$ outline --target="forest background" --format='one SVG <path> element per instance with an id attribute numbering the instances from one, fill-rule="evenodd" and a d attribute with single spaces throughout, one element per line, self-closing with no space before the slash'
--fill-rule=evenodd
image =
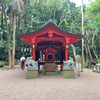
<path id="1" fill-rule="evenodd" d="M 20 59 L 20 58 L 22 54 L 28 55 L 28 53 L 30 53 L 25 51 L 29 50 L 29 52 L 31 47 L 23 42 L 19 39 L 18 34 L 29 33 L 27 32 L 32 32 L 39 29 L 44 26 L 45 23 L 51 18 L 57 25 L 57 26 L 66 31 L 76 34 L 82 34 L 82 15 L 81 6 L 77 7 L 76 8 L 76 4 L 72 2 L 69 1 L 71 0 L 0 0 L 0 60 L 7 61 L 8 61 L 8 67 L 10 68 L 14 66 L 15 64 L 15 59 Z M 83 5 L 84 21 L 84 57 L 85 63 L 84 67 L 89 65 L 90 63 L 90 61 L 95 61 L 96 63 L 100 63 L 100 0 L 95 0 L 95 2 L 92 2 L 88 5 Z M 76 54 L 82 54 L 82 43 L 81 41 L 71 45 L 69 48 L 69 54 L 71 57 L 75 57 Z"/>

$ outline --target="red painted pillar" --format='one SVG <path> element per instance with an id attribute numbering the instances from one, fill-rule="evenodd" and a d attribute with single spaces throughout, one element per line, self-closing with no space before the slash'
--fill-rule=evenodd
<path id="1" fill-rule="evenodd" d="M 72 42 L 70 41 L 71 39 L 67 37 L 65 39 L 66 44 L 65 45 L 65 61 L 67 61 L 69 57 L 67 56 L 69 56 L 68 53 L 69 55 L 68 50 L 68 44 L 70 44 Z"/>
<path id="2" fill-rule="evenodd" d="M 32 44 L 32 48 L 31 55 L 33 60 L 35 60 L 35 39 L 37 38 L 33 37 L 35 38 L 31 38 L 30 40 Z"/>
<path id="3" fill-rule="evenodd" d="M 65 61 L 69 60 L 68 59 L 68 45 L 66 43 L 65 50 Z"/>
<path id="4" fill-rule="evenodd" d="M 35 60 L 35 44 L 32 45 L 32 49 L 31 56 L 32 54 L 32 59 Z"/>

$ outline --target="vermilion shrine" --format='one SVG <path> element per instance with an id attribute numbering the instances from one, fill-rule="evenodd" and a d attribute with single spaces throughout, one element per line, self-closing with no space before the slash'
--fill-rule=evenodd
<path id="1" fill-rule="evenodd" d="M 32 47 L 32 50 L 31 55 L 33 60 L 38 61 L 39 66 L 40 65 L 44 65 L 46 63 L 55 63 L 56 65 L 60 65 L 62 69 L 63 61 L 63 60 L 67 61 L 69 59 L 68 50 L 69 45 L 70 45 L 82 39 L 83 35 L 79 35 L 70 33 L 63 30 L 58 27 L 57 26 L 56 24 L 51 21 L 53 20 L 49 20 L 45 25 L 45 26 L 38 30 L 30 33 L 22 34 L 20 35 L 20 39 L 25 42 Z"/>

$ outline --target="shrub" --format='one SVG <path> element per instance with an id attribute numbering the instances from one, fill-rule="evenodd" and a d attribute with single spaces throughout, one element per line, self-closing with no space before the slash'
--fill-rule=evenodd
<path id="1" fill-rule="evenodd" d="M 3 67 L 5 63 L 2 61 L 0 61 L 0 67 Z"/>

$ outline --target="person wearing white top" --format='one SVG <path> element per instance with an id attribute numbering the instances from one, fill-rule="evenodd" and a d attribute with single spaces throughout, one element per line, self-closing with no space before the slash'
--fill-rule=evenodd
<path id="1" fill-rule="evenodd" d="M 24 56 L 23 55 L 20 59 L 21 65 L 21 69 L 24 70 L 25 66 L 25 60 L 26 60 Z"/>

